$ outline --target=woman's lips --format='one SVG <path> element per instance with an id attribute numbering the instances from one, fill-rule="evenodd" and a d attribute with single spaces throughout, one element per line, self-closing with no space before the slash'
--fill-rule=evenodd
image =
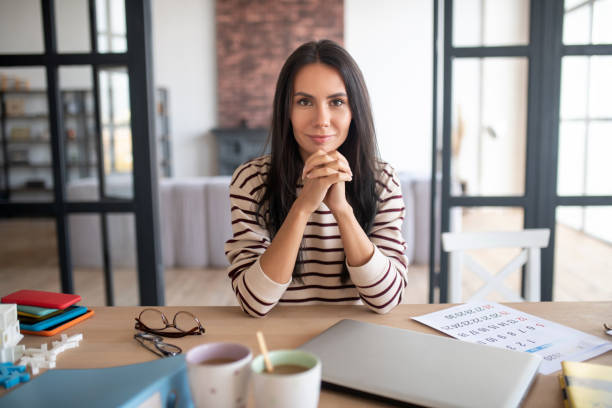
<path id="1" fill-rule="evenodd" d="M 332 138 L 334 136 L 332 135 L 308 135 L 309 138 L 314 142 L 318 144 L 322 144 L 326 142 Z"/>

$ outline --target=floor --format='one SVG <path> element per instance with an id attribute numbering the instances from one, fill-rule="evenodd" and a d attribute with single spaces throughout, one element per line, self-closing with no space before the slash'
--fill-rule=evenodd
<path id="1" fill-rule="evenodd" d="M 36 219 L 0 220 L 0 296 L 24 288 L 54 291 L 60 291 L 54 223 L 48 220 Z M 554 300 L 612 300 L 612 246 L 561 225 L 557 227 L 557 266 L 554 293 Z M 224 269 L 173 269 L 165 269 L 165 296 L 167 305 L 232 305 L 237 304 Z M 466 210 L 463 217 L 463 230 L 519 229 L 522 224 L 522 214 L 518 211 L 500 211 Z M 75 291 L 83 297 L 82 305 L 105 305 L 104 282 L 101 269 L 76 269 L 74 273 Z M 114 274 L 115 305 L 138 305 L 137 278 L 136 271 L 132 269 L 115 269 Z M 411 265 L 409 269 L 409 287 L 405 290 L 404 303 L 427 303 L 428 265 Z M 512 256 L 513 252 L 499 250 L 472 254 L 478 261 L 491 270 L 500 269 Z M 465 271 L 463 285 L 464 295 L 469 295 L 480 287 L 479 281 L 472 273 Z M 506 282 L 510 288 L 519 286 L 518 274 Z M 503 299 L 491 295 L 490 300 L 498 301 Z"/>

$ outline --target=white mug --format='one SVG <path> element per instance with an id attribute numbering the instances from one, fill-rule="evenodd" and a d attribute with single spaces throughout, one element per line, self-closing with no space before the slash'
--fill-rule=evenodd
<path id="1" fill-rule="evenodd" d="M 188 351 L 186 355 L 190 386 L 195 406 L 199 408 L 214 407 L 227 407 L 244 408 L 247 404 L 248 383 L 250 372 L 249 367 L 252 357 L 250 349 L 240 344 L 232 343 L 206 343 L 195 347 Z M 212 364 L 206 362 L 218 360 L 229 360 L 230 361 Z"/>
<path id="2" fill-rule="evenodd" d="M 304 371 L 291 374 L 281 374 L 267 373 L 262 354 L 255 358 L 251 364 L 252 378 L 256 408 L 316 408 L 318 404 L 321 381 L 321 362 L 315 355 L 301 350 L 277 350 L 269 353 L 269 357 L 273 366 L 286 365 L 295 365 L 303 367 Z"/>

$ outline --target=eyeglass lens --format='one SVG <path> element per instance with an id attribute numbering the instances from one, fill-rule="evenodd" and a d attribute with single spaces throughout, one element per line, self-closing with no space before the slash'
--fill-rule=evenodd
<path id="1" fill-rule="evenodd" d="M 168 323 L 165 317 L 162 312 L 156 309 L 146 309 L 141 312 L 139 317 L 140 321 L 146 326 L 151 329 L 158 330 L 162 330 L 166 328 Z"/>
<path id="2" fill-rule="evenodd" d="M 185 332 L 191 331 L 193 329 L 199 327 L 198 323 L 196 320 L 195 316 L 188 312 L 182 311 L 178 311 L 174 317 L 173 323 L 178 330 Z"/>

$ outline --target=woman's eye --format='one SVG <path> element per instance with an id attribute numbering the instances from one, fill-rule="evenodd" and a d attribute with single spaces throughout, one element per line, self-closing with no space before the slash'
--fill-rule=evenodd
<path id="1" fill-rule="evenodd" d="M 311 104 L 311 103 L 308 99 L 302 98 L 304 99 L 299 99 L 297 102 L 298 105 L 303 106 L 310 106 Z"/>
<path id="2" fill-rule="evenodd" d="M 336 106 L 337 107 L 341 106 L 345 104 L 344 100 L 340 99 L 335 99 L 330 102 L 330 103 L 332 106 Z"/>

